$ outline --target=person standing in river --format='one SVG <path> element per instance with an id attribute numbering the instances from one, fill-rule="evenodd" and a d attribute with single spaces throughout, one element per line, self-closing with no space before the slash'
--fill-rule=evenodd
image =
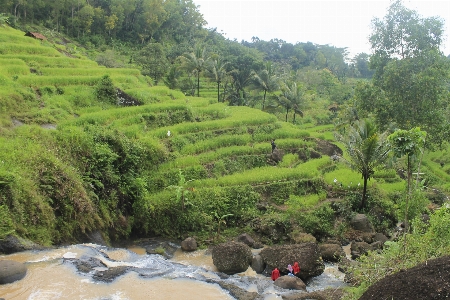
<path id="1" fill-rule="evenodd" d="M 280 277 L 280 273 L 277 267 L 274 267 L 276 268 L 272 271 L 271 278 L 274 281 Z"/>
<path id="2" fill-rule="evenodd" d="M 296 275 L 299 273 L 300 273 L 300 267 L 297 261 L 296 261 L 293 266 L 293 274 Z"/>

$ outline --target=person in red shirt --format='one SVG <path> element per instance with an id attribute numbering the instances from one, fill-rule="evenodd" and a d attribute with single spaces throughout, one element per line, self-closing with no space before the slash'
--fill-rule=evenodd
<path id="1" fill-rule="evenodd" d="M 299 262 L 295 262 L 293 266 L 293 271 L 294 275 L 295 275 L 300 272 L 300 267 L 298 263 Z"/>
<path id="2" fill-rule="evenodd" d="M 280 277 L 280 273 L 278 269 L 279 268 L 276 268 L 272 271 L 271 278 L 274 281 L 278 278 Z"/>

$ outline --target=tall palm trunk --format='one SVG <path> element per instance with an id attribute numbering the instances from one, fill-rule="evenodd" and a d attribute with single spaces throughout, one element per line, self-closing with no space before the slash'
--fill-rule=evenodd
<path id="1" fill-rule="evenodd" d="M 360 210 L 362 210 L 364 208 L 367 196 L 367 187 L 368 177 L 365 173 L 363 176 L 363 189 L 362 200 L 360 204 Z"/>
<path id="2" fill-rule="evenodd" d="M 405 232 L 408 232 L 408 209 L 409 201 L 411 197 L 411 179 L 412 175 L 411 166 L 411 162 L 410 155 L 407 155 L 407 173 L 408 171 L 407 178 L 407 196 L 405 202 L 405 209 L 404 220 Z"/>
<path id="3" fill-rule="evenodd" d="M 219 103 L 220 101 L 220 81 L 218 81 L 217 84 L 217 97 Z"/>
<path id="4" fill-rule="evenodd" d="M 199 89 L 200 81 L 199 76 L 200 72 L 198 69 L 197 74 L 197 97 L 199 97 Z"/>
<path id="5" fill-rule="evenodd" d="M 262 106 L 262 110 L 266 109 L 265 108 L 265 102 L 267 90 L 264 90 L 264 94 Z"/>

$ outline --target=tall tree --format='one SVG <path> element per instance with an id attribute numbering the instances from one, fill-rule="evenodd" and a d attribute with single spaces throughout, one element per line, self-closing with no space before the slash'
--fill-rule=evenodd
<path id="1" fill-rule="evenodd" d="M 296 114 L 300 114 L 303 118 L 303 113 L 302 108 L 304 105 L 304 101 L 302 87 L 298 85 L 293 81 L 286 81 L 281 86 L 282 93 L 275 98 L 278 105 L 284 107 L 286 111 L 286 123 L 288 120 L 288 114 L 291 109 L 294 109 L 293 123 L 295 123 Z"/>
<path id="2" fill-rule="evenodd" d="M 167 18 L 161 27 L 160 33 L 160 37 L 166 39 L 173 39 L 177 44 L 187 40 L 195 40 L 203 35 L 199 29 L 206 25 L 206 21 L 203 19 L 203 15 L 199 12 L 198 8 L 192 0 L 164 0 L 164 7 L 167 12 Z"/>
<path id="3" fill-rule="evenodd" d="M 262 109 L 263 111 L 265 109 L 265 105 L 266 97 L 267 92 L 273 92 L 277 90 L 278 88 L 278 76 L 275 74 L 273 66 L 269 61 L 267 64 L 266 62 L 265 68 L 258 72 L 253 71 L 252 74 L 253 78 L 258 89 L 263 91 L 264 92 L 263 96 Z"/>
<path id="4" fill-rule="evenodd" d="M 354 122 L 345 135 L 336 134 L 336 138 L 340 141 L 344 143 L 346 149 L 349 155 L 349 159 L 345 161 L 349 164 L 351 168 L 357 171 L 362 175 L 363 183 L 363 192 L 360 205 L 360 209 L 364 208 L 367 197 L 367 183 L 374 173 L 375 169 L 386 161 L 390 149 L 389 144 L 387 141 L 387 133 L 379 133 L 373 121 L 369 119 L 364 119 Z"/>
<path id="5" fill-rule="evenodd" d="M 217 84 L 217 99 L 219 103 L 220 101 L 220 85 L 227 75 L 227 70 L 226 68 L 228 64 L 228 62 L 224 62 L 219 56 L 219 58 L 212 60 L 207 69 L 210 76 Z"/>
<path id="6" fill-rule="evenodd" d="M 146 0 L 141 2 L 142 10 L 143 11 L 139 11 L 136 27 L 137 33 L 140 38 L 142 43 L 144 43 L 149 40 L 151 40 L 157 31 L 166 19 L 167 17 L 167 13 L 164 8 L 164 2 L 159 0 Z"/>
<path id="7" fill-rule="evenodd" d="M 372 20 L 374 29 L 370 39 L 371 45 L 374 52 L 370 60 L 370 67 L 375 70 L 373 85 L 372 99 L 357 94 L 359 105 L 375 113 L 379 125 L 394 123 L 400 128 L 408 129 L 419 126 L 428 132 L 431 143 L 439 144 L 450 137 L 450 118 L 448 109 L 449 97 L 448 87 L 450 70 L 449 62 L 438 49 L 442 41 L 443 23 L 438 17 L 422 18 L 414 11 L 403 6 L 402 1 L 398 0 L 393 2 L 383 20 L 377 19 Z"/>
<path id="8" fill-rule="evenodd" d="M 78 26 L 78 36 L 80 32 L 81 29 L 82 34 L 85 35 L 85 33 L 89 33 L 91 30 L 91 26 L 94 21 L 94 14 L 95 16 L 94 8 L 90 5 L 89 4 L 84 6 L 77 12 Z"/>
<path id="9" fill-rule="evenodd" d="M 233 92 L 230 96 L 230 105 L 248 105 L 245 89 L 250 83 L 252 78 L 251 74 L 252 70 L 243 68 L 241 69 L 234 69 L 229 73 L 232 80 L 232 86 Z M 241 94 L 242 91 L 242 96 Z"/>
<path id="10" fill-rule="evenodd" d="M 206 67 L 209 58 L 208 57 L 206 52 L 206 48 L 198 45 L 194 48 L 194 52 L 186 53 L 181 56 L 181 60 L 184 67 L 188 72 L 195 72 L 197 79 L 197 97 L 201 96 L 199 92 L 200 86 L 200 74 Z"/>
<path id="11" fill-rule="evenodd" d="M 139 54 L 140 54 L 136 60 L 143 69 L 143 74 L 148 75 L 154 79 L 156 86 L 161 79 L 165 75 L 168 64 L 165 54 L 163 46 L 159 43 L 149 43 L 146 47 L 141 50 Z"/>
<path id="12" fill-rule="evenodd" d="M 421 129 L 417 127 L 410 130 L 397 130 L 388 137 L 391 144 L 393 152 L 396 157 L 401 157 L 406 155 L 407 163 L 407 194 L 405 206 L 404 219 L 405 231 L 408 232 L 408 209 L 409 201 L 411 197 L 411 189 L 412 167 L 412 160 L 415 156 L 415 158 L 422 157 L 424 151 L 424 147 L 426 138 L 426 132 L 419 130 Z M 416 161 L 419 161 L 417 173 L 419 176 L 420 166 L 420 159 L 416 159 Z"/>
<path id="13" fill-rule="evenodd" d="M 352 60 L 352 67 L 354 68 L 353 72 L 353 76 L 358 77 L 367 78 L 371 78 L 373 75 L 374 71 L 370 69 L 369 64 L 370 57 L 369 54 L 365 53 L 358 53 Z"/>

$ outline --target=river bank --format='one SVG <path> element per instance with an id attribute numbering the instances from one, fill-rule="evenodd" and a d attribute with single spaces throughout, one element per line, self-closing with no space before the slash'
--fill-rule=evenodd
<path id="1" fill-rule="evenodd" d="M 224 286 L 233 286 L 248 293 L 257 294 L 258 299 L 282 299 L 282 295 L 288 295 L 290 291 L 274 286 L 270 278 L 257 274 L 250 268 L 245 272 L 230 276 L 224 276 L 216 271 L 209 250 L 199 250 L 192 252 L 184 252 L 177 248 L 172 259 L 167 259 L 160 255 L 154 254 L 148 254 L 144 248 L 131 245 L 127 248 L 111 248 L 94 244 L 80 244 L 49 250 L 19 252 L 14 254 L 0 256 L 0 259 L 6 259 L 24 263 L 29 269 L 24 279 L 10 284 L 0 285 L 0 297 L 9 300 L 71 299 L 109 299 L 113 300 L 132 299 L 215 299 L 222 300 L 235 299 Z M 344 286 L 343 279 L 343 274 L 338 271 L 336 266 L 327 263 L 324 273 L 307 283 L 307 292 L 322 290 L 326 288 L 336 288 Z M 121 267 L 127 271 L 110 282 L 103 281 L 94 276 L 94 272 Z M 100 260 L 104 267 L 95 267 L 87 273 L 80 272 L 75 266 L 74 261 Z"/>

